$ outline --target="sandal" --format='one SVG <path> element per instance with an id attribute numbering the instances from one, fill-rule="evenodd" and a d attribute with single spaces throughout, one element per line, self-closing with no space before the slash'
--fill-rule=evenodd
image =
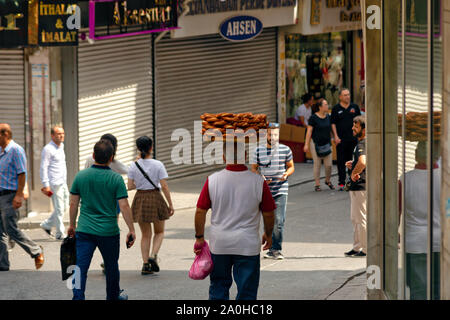
<path id="1" fill-rule="evenodd" d="M 321 186 L 315 186 L 315 191 L 318 192 L 322 191 L 320 187 Z"/>
<path id="2" fill-rule="evenodd" d="M 325 183 L 331 190 L 335 190 L 335 188 L 331 182 L 332 181 L 328 182 L 325 182 Z"/>

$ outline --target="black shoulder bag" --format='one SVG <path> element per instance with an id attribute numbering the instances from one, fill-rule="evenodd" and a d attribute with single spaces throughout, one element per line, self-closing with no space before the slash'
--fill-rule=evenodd
<path id="1" fill-rule="evenodd" d="M 149 177 L 138 163 L 137 160 L 135 163 L 137 167 L 141 172 L 146 179 L 153 185 L 156 190 L 160 191 L 159 187 L 157 187 Z"/>

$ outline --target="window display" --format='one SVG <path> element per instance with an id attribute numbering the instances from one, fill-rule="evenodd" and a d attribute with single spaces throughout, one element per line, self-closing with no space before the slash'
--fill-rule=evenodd
<path id="1" fill-rule="evenodd" d="M 311 94 L 315 98 L 324 97 L 332 107 L 338 103 L 339 90 L 344 87 L 348 86 L 346 76 L 346 61 L 345 44 L 347 40 L 347 33 L 338 33 L 340 32 L 309 36 L 305 36 L 294 34 L 286 36 L 286 68 L 287 118 L 293 117 L 297 108 L 302 104 L 302 96 L 307 93 Z"/>

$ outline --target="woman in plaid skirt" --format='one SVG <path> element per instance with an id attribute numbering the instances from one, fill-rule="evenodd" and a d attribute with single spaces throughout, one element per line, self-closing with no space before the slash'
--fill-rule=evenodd
<path id="1" fill-rule="evenodd" d="M 137 189 L 132 205 L 133 220 L 139 224 L 142 233 L 141 246 L 141 252 L 143 260 L 142 275 L 158 272 L 159 268 L 157 256 L 161 246 L 164 236 L 164 229 L 165 221 L 174 214 L 174 210 L 167 182 L 168 174 L 162 162 L 151 158 L 152 149 L 153 143 L 152 139 L 146 136 L 142 136 L 136 140 L 136 146 L 140 153 L 140 159 L 131 165 L 128 172 L 128 190 Z M 167 199 L 168 205 L 159 190 L 161 189 Z M 151 248 L 152 238 L 152 223 L 153 225 L 153 247 Z M 152 250 L 150 255 L 150 247 Z"/>

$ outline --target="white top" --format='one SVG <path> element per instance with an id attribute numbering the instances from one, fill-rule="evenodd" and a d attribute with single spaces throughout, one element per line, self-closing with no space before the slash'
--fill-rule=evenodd
<path id="1" fill-rule="evenodd" d="M 209 176 L 208 181 L 208 188 L 211 201 L 211 226 L 209 235 L 211 252 L 214 254 L 235 255 L 254 256 L 260 254 L 261 246 L 260 224 L 261 216 L 260 204 L 262 200 L 263 186 L 264 180 L 261 175 L 249 171 L 237 172 L 224 169 Z"/>
<path id="2" fill-rule="evenodd" d="M 127 174 L 128 172 L 128 168 L 124 164 L 119 161 L 115 159 L 114 159 L 112 163 L 109 166 L 113 171 L 122 175 Z M 88 168 L 92 166 L 95 162 L 95 161 L 90 155 L 86 160 L 85 164 L 85 168 Z"/>
<path id="3" fill-rule="evenodd" d="M 65 154 L 64 149 L 64 145 L 62 142 L 59 147 L 52 141 L 43 148 L 41 155 L 40 173 L 41 181 L 44 187 L 55 186 L 62 185 L 67 183 L 67 172 Z"/>
<path id="4" fill-rule="evenodd" d="M 308 108 L 303 104 L 296 110 L 295 117 L 296 120 L 300 120 L 300 117 L 303 116 L 305 120 L 305 125 L 308 125 L 308 121 L 312 114 L 312 107 Z"/>
<path id="5" fill-rule="evenodd" d="M 407 253 L 427 253 L 428 237 L 428 212 L 427 207 L 428 191 L 427 187 L 428 171 L 426 170 L 415 169 L 405 174 L 404 198 L 405 200 L 405 244 Z M 433 204 L 434 208 L 433 215 L 433 252 L 440 252 L 441 231 L 440 224 L 440 211 L 441 169 L 433 169 L 433 186 L 434 190 L 433 195 Z"/>
<path id="6" fill-rule="evenodd" d="M 160 180 L 169 178 L 163 162 L 153 159 L 139 159 L 138 162 L 141 167 L 146 173 L 155 185 L 157 185 L 161 189 Z M 128 178 L 133 180 L 135 184 L 137 190 L 148 190 L 155 189 L 153 185 L 146 179 L 142 173 L 137 167 L 134 161 L 130 166 L 128 172 Z"/>

